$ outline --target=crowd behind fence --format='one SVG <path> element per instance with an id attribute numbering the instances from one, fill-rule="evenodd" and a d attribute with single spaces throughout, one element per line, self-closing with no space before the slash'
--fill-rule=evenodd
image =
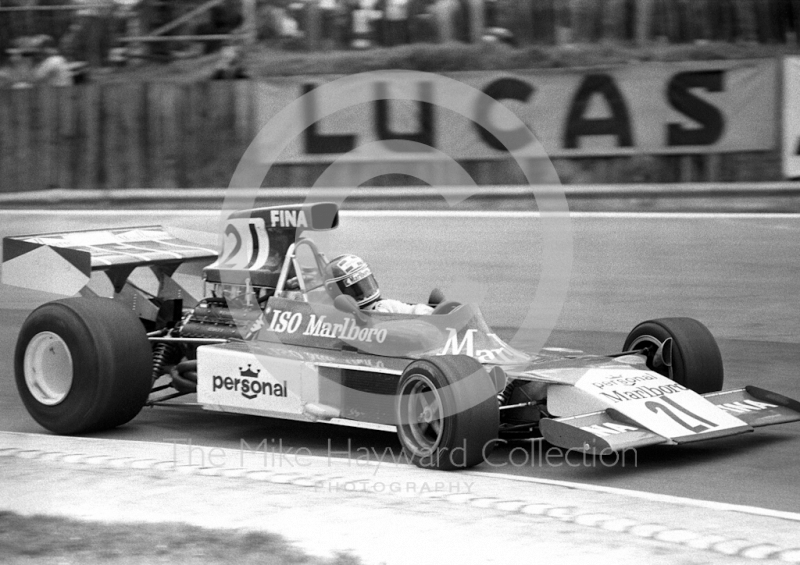
<path id="1" fill-rule="evenodd" d="M 256 40 L 285 49 L 356 49 L 412 43 L 458 41 L 501 41 L 515 45 L 548 45 L 578 43 L 691 43 L 709 41 L 767 43 L 800 43 L 800 0 L 252 0 Z M 22 37 L 49 36 L 68 58 L 97 66 L 112 63 L 114 50 L 134 51 L 130 36 L 143 36 L 205 4 L 207 0 L 142 0 L 134 3 L 90 0 L 9 0 L 0 2 L 0 61 L 5 63 L 19 50 Z M 241 32 L 246 16 L 243 0 L 223 0 L 166 33 L 164 40 L 140 45 L 136 56 L 158 60 L 215 50 L 225 44 L 223 40 L 188 42 L 168 39 L 177 36 L 217 36 Z"/>

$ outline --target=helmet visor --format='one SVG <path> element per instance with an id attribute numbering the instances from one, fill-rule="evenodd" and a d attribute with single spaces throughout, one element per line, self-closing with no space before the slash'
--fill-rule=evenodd
<path id="1" fill-rule="evenodd" d="M 354 274 L 356 276 L 351 276 L 339 281 L 339 288 L 343 293 L 351 296 L 355 299 L 359 306 L 363 306 L 379 297 L 380 293 L 378 285 L 374 277 L 368 269 L 363 269 L 359 272 Z"/>

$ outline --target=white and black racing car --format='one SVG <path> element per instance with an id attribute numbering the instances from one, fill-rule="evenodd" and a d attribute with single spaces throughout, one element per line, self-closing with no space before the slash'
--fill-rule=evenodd
<path id="1" fill-rule="evenodd" d="M 416 465 L 442 469 L 469 467 L 483 462 L 500 436 L 541 436 L 559 447 L 600 454 L 659 444 L 682 444 L 750 432 L 756 427 L 800 420 L 800 402 L 754 386 L 722 392 L 723 366 L 717 343 L 704 325 L 691 318 L 656 319 L 639 324 L 631 331 L 618 354 L 557 356 L 517 351 L 492 331 L 475 305 L 440 301 L 429 316 L 360 311 L 354 299 L 326 281 L 327 261 L 310 236 L 316 231 L 338 226 L 338 207 L 330 202 L 243 210 L 230 216 L 223 227 L 221 251 L 193 243 L 158 225 L 8 237 L 3 242 L 3 283 L 71 296 L 43 304 L 30 314 L 20 330 L 14 358 L 17 387 L 27 410 L 40 425 L 58 434 L 77 434 L 117 427 L 133 419 L 145 405 L 166 404 L 178 396 L 193 394 L 203 409 L 305 421 L 358 422 L 395 426 L 401 445 Z M 186 264 L 201 262 L 206 297 L 195 299 L 174 276 Z M 149 292 L 132 281 L 132 271 L 147 268 L 158 289 Z M 100 297 L 91 282 L 102 274 L 113 298 Z"/>

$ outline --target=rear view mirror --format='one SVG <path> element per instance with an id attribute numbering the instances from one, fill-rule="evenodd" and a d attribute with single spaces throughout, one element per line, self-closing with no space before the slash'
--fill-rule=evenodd
<path id="1" fill-rule="evenodd" d="M 353 315 L 359 325 L 366 325 L 368 322 L 368 318 L 360 309 L 355 299 L 351 296 L 343 294 L 340 294 L 335 297 L 333 303 L 335 308 L 341 312 Z"/>

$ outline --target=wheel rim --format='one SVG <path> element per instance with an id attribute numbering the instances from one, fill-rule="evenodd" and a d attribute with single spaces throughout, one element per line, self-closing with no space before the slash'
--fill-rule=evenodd
<path id="1" fill-rule="evenodd" d="M 58 335 L 52 332 L 46 331 L 36 334 L 30 341 L 25 351 L 23 367 L 26 385 L 33 397 L 40 403 L 51 406 L 56 405 L 63 401 L 71 389 L 73 378 L 73 371 L 72 358 L 66 342 Z"/>
<path id="2" fill-rule="evenodd" d="M 404 445 L 411 451 L 413 456 L 426 456 L 434 452 L 441 445 L 444 428 L 444 413 L 441 395 L 434 382 L 424 375 L 416 374 L 410 376 L 405 382 L 400 392 L 399 399 L 399 425 L 398 430 Z"/>
<path id="3" fill-rule="evenodd" d="M 647 358 L 647 364 L 648 368 L 674 381 L 672 369 L 671 367 L 657 369 L 652 366 L 653 356 L 658 349 L 662 345 L 662 341 L 651 335 L 641 335 L 634 339 L 626 349 L 629 350 L 633 350 L 647 348 L 648 350 L 646 354 Z"/>
<path id="4" fill-rule="evenodd" d="M 645 347 L 649 345 L 654 346 L 656 349 L 661 346 L 662 342 L 653 336 L 649 335 L 641 335 L 634 339 L 627 349 L 631 351 Z"/>

